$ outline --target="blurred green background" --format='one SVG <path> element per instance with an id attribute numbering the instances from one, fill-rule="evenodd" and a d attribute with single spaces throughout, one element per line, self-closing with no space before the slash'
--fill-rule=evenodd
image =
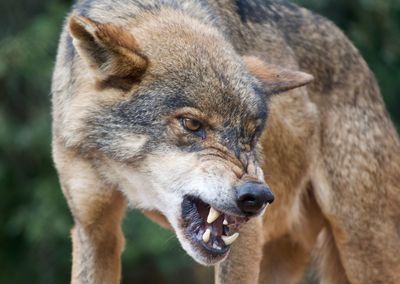
<path id="1" fill-rule="evenodd" d="M 0 209 L 0 283 L 68 283 L 71 263 L 71 247 L 69 235 L 72 220 L 59 187 L 50 152 L 50 83 L 57 43 L 63 20 L 72 1 L 50 0 L 0 0 Z M 301 4 L 328 17 L 343 29 L 359 49 L 378 78 L 388 109 L 399 130 L 400 124 L 400 48 L 400 0 L 296 0 Z M 123 271 L 124 283 L 209 283 L 213 271 L 195 264 L 183 251 L 173 235 L 155 225 L 137 213 L 131 211 L 123 224 L 127 239 L 127 245 L 123 257 Z"/>

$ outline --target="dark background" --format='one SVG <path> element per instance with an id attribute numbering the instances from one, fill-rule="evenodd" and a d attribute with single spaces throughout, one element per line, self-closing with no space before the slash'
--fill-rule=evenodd
<path id="1" fill-rule="evenodd" d="M 51 158 L 50 137 L 50 84 L 59 33 L 71 1 L 51 0 L 0 0 L 0 283 L 68 283 L 71 263 L 71 248 L 69 232 L 73 222 L 61 192 Z M 301 4 L 328 17 L 341 27 L 359 49 L 378 78 L 387 107 L 399 130 L 400 124 L 400 97 L 398 93 L 400 86 L 400 0 L 296 0 Z M 210 281 L 212 271 L 196 264 L 184 253 L 173 234 L 158 227 L 137 213 L 131 211 L 124 222 L 127 244 L 123 257 L 124 283 L 206 283 Z"/>

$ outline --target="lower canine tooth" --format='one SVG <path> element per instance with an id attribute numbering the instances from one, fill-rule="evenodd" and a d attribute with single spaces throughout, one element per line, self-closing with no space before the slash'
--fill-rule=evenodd
<path id="1" fill-rule="evenodd" d="M 210 207 L 210 209 L 207 219 L 207 223 L 210 224 L 216 220 L 220 215 L 220 214 L 217 210 L 212 207 Z"/>
<path id="2" fill-rule="evenodd" d="M 224 218 L 223 225 L 228 225 L 228 221 L 225 219 Z"/>
<path id="3" fill-rule="evenodd" d="M 202 237 L 202 240 L 206 243 L 209 241 L 211 233 L 211 230 L 208 228 L 207 228 Z"/>
<path id="4" fill-rule="evenodd" d="M 236 232 L 236 233 L 230 236 L 221 236 L 222 239 L 226 245 L 230 245 L 238 238 L 239 234 L 239 233 Z"/>

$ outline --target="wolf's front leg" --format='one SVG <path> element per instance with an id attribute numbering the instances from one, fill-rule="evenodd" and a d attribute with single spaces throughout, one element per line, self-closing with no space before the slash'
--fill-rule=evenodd
<path id="1" fill-rule="evenodd" d="M 72 278 L 70 282 L 74 284 L 89 283 L 97 284 L 104 283 L 119 283 L 121 271 L 120 257 L 124 244 L 124 237 L 121 228 L 121 220 L 123 216 L 125 207 L 125 200 L 121 193 L 117 191 L 104 192 L 99 196 L 93 196 L 89 198 L 94 202 L 87 202 L 85 208 L 78 209 L 78 216 L 74 211 L 75 219 L 75 225 L 72 230 L 73 252 Z"/>
<path id="2" fill-rule="evenodd" d="M 232 246 L 231 251 L 227 259 L 215 267 L 215 282 L 218 284 L 253 284 L 258 283 L 262 254 L 263 238 L 261 217 L 260 217 L 249 220 L 250 221 L 242 226 L 240 230 L 240 236 Z"/>
<path id="3" fill-rule="evenodd" d="M 73 152 L 64 149 L 55 144 L 54 156 L 57 168 L 59 170 L 62 189 L 74 218 L 75 225 L 72 231 L 73 251 L 73 259 L 71 283 L 78 284 L 84 283 L 93 284 L 106 283 L 108 284 L 119 283 L 121 270 L 120 259 L 121 254 L 124 244 L 124 239 L 121 227 L 121 222 L 125 212 L 126 206 L 125 198 L 122 193 L 109 186 L 106 186 L 100 179 L 94 168 L 86 161 L 75 156 Z"/>

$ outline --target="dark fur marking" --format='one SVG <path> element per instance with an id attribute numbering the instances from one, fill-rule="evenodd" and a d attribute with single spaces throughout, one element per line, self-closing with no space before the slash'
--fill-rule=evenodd
<path id="1" fill-rule="evenodd" d="M 267 94 L 265 90 L 259 85 L 254 83 L 253 85 L 252 83 L 252 87 L 255 93 L 258 100 L 257 104 L 258 108 L 257 114 L 257 118 L 262 120 L 262 127 L 264 127 L 268 114 L 268 102 L 267 98 L 268 98 L 270 94 Z"/>
<path id="2" fill-rule="evenodd" d="M 285 1 L 272 1 L 254 0 L 250 1 L 242 0 L 236 0 L 237 13 L 238 13 L 243 23 L 251 22 L 256 23 L 262 23 L 267 22 L 273 25 L 277 25 L 285 34 L 292 32 L 294 33 L 298 32 L 302 19 L 299 7 L 289 2 Z M 287 20 L 289 16 L 291 20 Z"/>
<path id="3" fill-rule="evenodd" d="M 280 21 L 283 17 L 278 11 L 280 7 L 278 6 L 283 6 L 288 9 L 292 11 L 297 10 L 296 6 L 288 2 L 284 1 L 279 1 L 271 2 L 273 1 L 254 0 L 250 1 L 242 0 L 236 0 L 237 13 L 238 13 L 243 23 L 247 22 L 262 23 L 266 21 L 271 22 L 276 22 Z"/>
<path id="4" fill-rule="evenodd" d="M 261 6 L 256 3 L 252 1 L 240 0 L 236 0 L 237 13 L 238 13 L 241 19 L 241 21 L 245 23 L 250 21 L 252 22 L 261 23 L 265 21 L 266 16 L 264 10 Z"/>
<path id="5" fill-rule="evenodd" d="M 232 152 L 236 154 L 234 155 L 239 158 L 240 156 L 241 146 L 240 148 L 239 140 L 241 132 L 239 127 L 231 125 L 232 126 L 226 127 L 225 127 L 220 131 L 220 135 L 222 144 L 232 151 Z"/>
<path id="6" fill-rule="evenodd" d="M 133 84 L 138 84 L 142 81 L 140 75 L 139 77 L 135 75 L 126 76 L 122 77 L 118 76 L 110 76 L 106 79 L 101 81 L 98 81 L 96 86 L 98 90 L 103 90 L 109 88 L 113 88 L 118 89 L 124 91 L 128 91 L 132 88 Z"/>
<path id="7" fill-rule="evenodd" d="M 180 95 L 178 90 L 176 94 L 165 97 L 164 101 L 164 105 L 167 107 L 172 110 L 187 107 L 194 107 L 194 105 L 187 97 Z"/>

